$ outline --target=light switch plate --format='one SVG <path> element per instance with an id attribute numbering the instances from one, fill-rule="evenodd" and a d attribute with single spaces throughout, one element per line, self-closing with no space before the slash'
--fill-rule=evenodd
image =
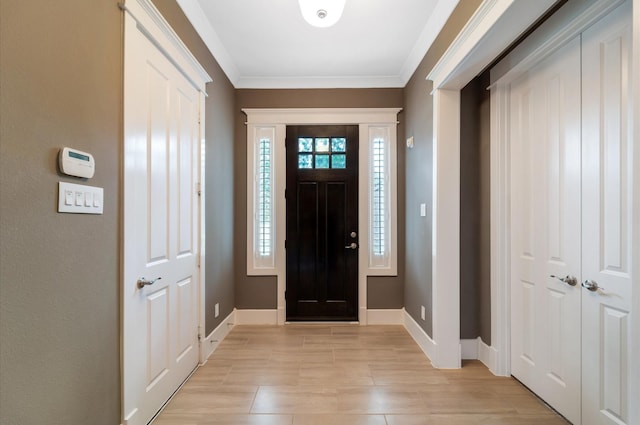
<path id="1" fill-rule="evenodd" d="M 426 205 L 425 203 L 421 203 L 420 206 L 420 216 L 422 217 L 426 217 Z"/>
<path id="2" fill-rule="evenodd" d="M 59 182 L 58 205 L 58 212 L 63 213 L 90 214 L 103 214 L 103 188 L 64 182 Z M 87 200 L 92 200 L 92 202 L 87 202 Z"/>

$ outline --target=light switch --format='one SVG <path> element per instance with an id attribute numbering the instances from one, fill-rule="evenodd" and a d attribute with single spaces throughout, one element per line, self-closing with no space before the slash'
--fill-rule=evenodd
<path id="1" fill-rule="evenodd" d="M 425 203 L 421 203 L 420 206 L 420 216 L 422 217 L 426 217 L 426 205 Z"/>
<path id="2" fill-rule="evenodd" d="M 103 188 L 64 182 L 59 182 L 58 193 L 58 212 L 65 213 L 90 214 L 103 214 Z"/>

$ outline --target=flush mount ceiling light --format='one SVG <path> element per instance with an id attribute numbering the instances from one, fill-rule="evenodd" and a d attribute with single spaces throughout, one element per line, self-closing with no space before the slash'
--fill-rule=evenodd
<path id="1" fill-rule="evenodd" d="M 312 26 L 323 28 L 332 26 L 339 20 L 343 12 L 346 0 L 299 0 L 300 9 L 305 20 Z"/>

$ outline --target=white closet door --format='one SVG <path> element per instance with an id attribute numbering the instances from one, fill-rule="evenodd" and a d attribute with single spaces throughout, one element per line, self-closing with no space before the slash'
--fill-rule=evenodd
<path id="1" fill-rule="evenodd" d="M 579 36 L 512 84 L 510 98 L 511 106 L 510 129 L 512 188 L 511 192 L 512 242 L 511 303 L 511 356 L 512 374 L 575 424 L 580 422 L 580 322 L 581 318 L 579 281 L 580 277 L 580 107 L 580 43 Z M 559 280 L 567 276 L 575 278 L 566 282 Z"/>
<path id="2" fill-rule="evenodd" d="M 628 1 L 604 19 L 583 33 L 583 146 L 582 150 L 583 210 L 582 234 L 583 242 L 582 278 L 589 281 L 587 285 L 597 285 L 602 288 L 592 291 L 582 288 L 583 328 L 583 425 L 628 424 L 628 363 L 639 359 L 629 360 L 627 348 L 630 335 L 632 226 L 631 200 L 633 179 L 630 93 L 631 3 Z"/>
<path id="3" fill-rule="evenodd" d="M 123 399 L 126 425 L 146 425 L 196 367 L 198 360 L 198 276 L 196 262 L 197 253 L 198 205 L 195 184 L 197 180 L 199 145 L 199 92 L 153 43 L 130 16 L 125 14 L 125 91 L 124 252 Z M 143 287 L 137 284 L 143 277 L 149 283 Z"/>

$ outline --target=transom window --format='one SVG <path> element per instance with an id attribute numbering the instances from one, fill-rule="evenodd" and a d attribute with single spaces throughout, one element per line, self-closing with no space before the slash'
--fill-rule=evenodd
<path id="1" fill-rule="evenodd" d="M 302 137 L 298 139 L 298 169 L 346 169 L 346 138 L 342 137 L 320 138 L 312 138 Z"/>

